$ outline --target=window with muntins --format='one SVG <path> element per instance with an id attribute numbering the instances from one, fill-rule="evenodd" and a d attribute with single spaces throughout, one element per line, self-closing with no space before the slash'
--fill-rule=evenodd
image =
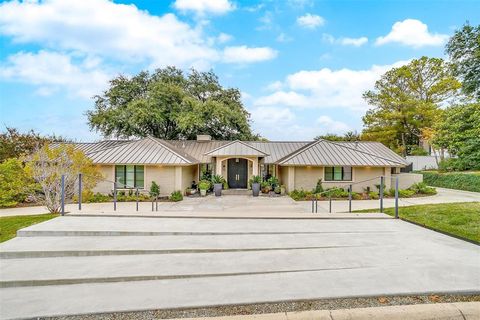
<path id="1" fill-rule="evenodd" d="M 352 167 L 349 167 L 346 166 L 342 167 L 325 167 L 325 175 L 324 180 L 327 181 L 352 181 Z"/>
<path id="2" fill-rule="evenodd" d="M 117 184 L 117 188 L 137 188 L 144 189 L 144 165 L 115 165 L 115 177 Z"/>

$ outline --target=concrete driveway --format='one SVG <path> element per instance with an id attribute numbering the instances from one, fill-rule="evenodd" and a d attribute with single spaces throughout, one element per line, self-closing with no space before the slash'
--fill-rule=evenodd
<path id="1" fill-rule="evenodd" d="M 15 318 L 122 311 L 175 308 L 340 297 L 435 293 L 467 293 L 480 291 L 480 247 L 398 220 L 388 219 L 263 219 L 87 217 L 65 216 L 20 230 L 18 237 L 0 245 L 0 307 L 2 318 Z"/>

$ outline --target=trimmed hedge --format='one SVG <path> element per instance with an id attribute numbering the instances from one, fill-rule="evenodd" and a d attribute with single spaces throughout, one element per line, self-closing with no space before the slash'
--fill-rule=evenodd
<path id="1" fill-rule="evenodd" d="M 426 184 L 430 186 L 447 188 L 467 191 L 480 192 L 480 175 L 473 173 L 448 173 L 426 172 L 422 172 L 423 176 L 423 180 Z"/>

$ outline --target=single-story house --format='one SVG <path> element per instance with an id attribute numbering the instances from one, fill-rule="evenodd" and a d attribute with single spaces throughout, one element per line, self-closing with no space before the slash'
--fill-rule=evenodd
<path id="1" fill-rule="evenodd" d="M 152 137 L 135 140 L 108 140 L 95 143 L 76 143 L 75 147 L 83 151 L 100 169 L 105 179 L 109 181 L 117 181 L 118 189 L 134 187 L 148 190 L 153 180 L 160 186 L 161 194 L 167 195 L 176 190 L 184 191 L 195 181 L 199 181 L 203 171 L 221 175 L 225 178 L 230 188 L 248 189 L 248 180 L 254 175 L 259 175 L 265 178 L 276 176 L 289 192 L 295 189 L 312 190 L 320 178 L 324 188 L 353 184 L 353 191 L 363 191 L 367 186 L 376 191 L 375 185 L 379 185 L 379 176 L 385 176 L 386 188 L 391 186 L 391 176 L 399 173 L 401 168 L 408 164 L 403 158 L 379 142 L 334 142 L 325 140 L 309 141 L 217 141 L 206 135 L 199 135 L 196 140 L 164 140 Z M 114 186 L 112 182 L 100 182 L 93 191 L 109 194 Z"/>

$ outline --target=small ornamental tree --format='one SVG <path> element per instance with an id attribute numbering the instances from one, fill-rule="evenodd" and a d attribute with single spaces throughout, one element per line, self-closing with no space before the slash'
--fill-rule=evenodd
<path id="1" fill-rule="evenodd" d="M 65 175 L 65 199 L 70 199 L 73 197 L 78 180 L 78 174 L 82 172 L 82 183 L 84 190 L 89 190 L 95 186 L 102 178 L 96 166 L 93 165 L 90 159 L 88 159 L 82 151 L 74 149 L 71 145 L 64 144 L 57 147 L 51 147 L 47 144 L 32 155 L 28 157 L 26 167 L 27 171 L 41 187 L 41 194 L 36 194 L 37 200 L 45 205 L 51 213 L 58 213 L 61 208 L 61 176 Z"/>

